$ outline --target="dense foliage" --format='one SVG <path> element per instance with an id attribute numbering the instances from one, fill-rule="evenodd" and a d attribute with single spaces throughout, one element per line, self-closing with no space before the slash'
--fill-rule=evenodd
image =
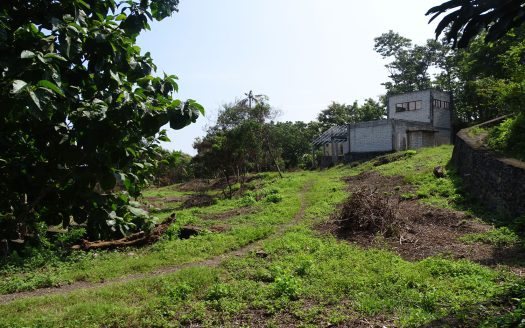
<path id="1" fill-rule="evenodd" d="M 192 157 L 189 155 L 180 151 L 170 151 L 163 149 L 158 149 L 158 159 L 159 161 L 157 166 L 153 173 L 154 177 L 154 183 L 158 186 L 165 186 L 190 180 L 194 177 L 192 161 Z"/>
<path id="2" fill-rule="evenodd" d="M 449 82 L 450 63 L 447 61 L 449 49 L 439 42 L 433 40 L 429 40 L 423 45 L 414 45 L 411 40 L 402 36 L 397 33 L 390 30 L 375 39 L 374 50 L 384 58 L 391 58 L 391 61 L 385 65 L 389 73 L 390 80 L 382 84 L 386 87 L 387 95 L 389 95 L 427 89 L 433 87 L 435 83 L 431 74 L 431 70 L 438 70 L 439 76 L 435 79 L 445 83 Z"/>
<path id="3" fill-rule="evenodd" d="M 525 114 L 520 114 L 515 117 L 508 118 L 501 124 L 490 129 L 489 134 L 487 139 L 489 147 L 507 156 L 510 156 L 525 161 Z"/>
<path id="4" fill-rule="evenodd" d="M 155 163 L 155 152 L 158 140 L 167 140 L 165 132 L 160 130 L 163 125 L 169 122 L 172 128 L 181 128 L 195 121 L 202 107 L 193 101 L 182 102 L 171 97 L 177 89 L 176 76 L 154 77 L 155 66 L 149 53 L 142 53 L 135 40 L 142 30 L 148 29 L 150 20 L 161 20 L 177 10 L 178 0 L 105 1 L 87 0 L 52 1 L 48 0 L 32 1 L 15 0 L 1 2 L 0 9 L 0 205 L 0 238 L 23 240 L 35 232 L 34 227 L 39 223 L 68 226 L 72 223 L 85 223 L 91 238 L 102 238 L 126 233 L 136 227 L 146 228 L 150 222 L 147 213 L 133 206 L 129 198 L 139 196 L 141 187 L 146 184 Z M 118 183 L 120 191 L 114 190 Z"/>
<path id="5" fill-rule="evenodd" d="M 453 47 L 466 48 L 471 40 L 472 40 L 482 31 L 487 30 L 486 41 L 494 41 L 502 37 L 513 28 L 521 26 L 525 21 L 525 1 L 521 0 L 449 0 L 438 6 L 431 8 L 426 15 L 433 15 L 429 22 L 446 13 L 436 28 L 436 35 L 438 36 L 442 33 L 446 34 L 447 42 L 453 40 Z"/>
<path id="6" fill-rule="evenodd" d="M 360 106 L 357 101 L 350 105 L 333 102 L 325 109 L 319 113 L 317 119 L 322 130 L 325 130 L 333 126 L 380 119 L 386 116 L 386 107 L 383 103 L 376 101 L 371 98 L 365 100 L 364 104 Z"/>
<path id="7" fill-rule="evenodd" d="M 196 140 L 194 147 L 198 153 L 193 160 L 195 175 L 199 177 L 224 177 L 229 187 L 237 181 L 242 186 L 247 173 L 296 168 L 300 166 L 306 168 L 310 167 L 312 162 L 311 151 L 311 142 L 314 137 L 321 132 L 322 125 L 317 122 L 308 123 L 300 122 L 274 122 L 277 113 L 271 107 L 268 102 L 268 97 L 261 95 L 249 102 L 244 99 L 224 106 L 219 112 L 216 124 L 210 127 L 204 137 Z M 251 97 L 251 93 L 246 96 Z"/>

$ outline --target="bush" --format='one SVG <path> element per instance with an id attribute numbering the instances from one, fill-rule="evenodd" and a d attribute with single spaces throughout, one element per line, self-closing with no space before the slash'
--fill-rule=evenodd
<path id="1" fill-rule="evenodd" d="M 278 194 L 271 194 L 266 197 L 266 199 L 267 201 L 273 203 L 277 203 L 281 202 L 283 198 L 282 195 Z"/>
<path id="2" fill-rule="evenodd" d="M 301 289 L 300 283 L 298 279 L 292 275 L 288 273 L 283 272 L 279 272 L 275 278 L 273 284 L 273 292 L 276 297 L 284 297 L 289 299 L 294 300 L 298 299 Z"/>
<path id="3" fill-rule="evenodd" d="M 517 116 L 507 119 L 497 126 L 490 130 L 487 142 L 490 148 L 503 154 L 509 156 L 525 161 L 525 114 L 518 114 Z"/>

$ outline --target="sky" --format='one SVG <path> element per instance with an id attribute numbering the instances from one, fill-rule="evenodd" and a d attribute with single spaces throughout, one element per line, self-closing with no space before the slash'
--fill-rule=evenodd
<path id="1" fill-rule="evenodd" d="M 370 0 L 366 1 L 340 0 L 181 0 L 178 13 L 160 22 L 151 23 L 151 29 L 139 36 L 138 43 L 143 52 L 150 52 L 157 67 L 157 74 L 173 74 L 179 76 L 179 93 L 175 96 L 181 100 L 194 99 L 205 107 L 206 117 L 200 117 L 196 123 L 177 131 L 167 128 L 171 142 L 162 144 L 163 148 L 195 154 L 192 144 L 195 138 L 204 136 L 206 127 L 214 123 L 218 110 L 223 104 L 233 102 L 251 90 L 256 94 L 266 94 L 270 99 L 270 104 L 281 112 L 278 121 L 311 121 L 333 101 L 344 103 L 362 102 L 367 98 L 376 98 L 385 92 L 381 83 L 388 81 L 388 72 L 384 66 L 387 62 L 373 50 L 374 38 L 392 30 L 418 43 L 434 37 L 435 24 L 429 25 L 425 13 L 430 7 L 440 4 L 444 0 Z"/>

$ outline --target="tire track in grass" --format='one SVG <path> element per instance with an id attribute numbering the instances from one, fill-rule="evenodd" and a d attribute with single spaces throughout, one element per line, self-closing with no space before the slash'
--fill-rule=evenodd
<path id="1" fill-rule="evenodd" d="M 64 294 L 78 290 L 85 290 L 98 288 L 116 284 L 130 282 L 136 280 L 161 276 L 177 272 L 184 269 L 198 267 L 218 267 L 226 258 L 244 256 L 254 250 L 261 247 L 262 243 L 270 238 L 282 236 L 289 228 L 297 224 L 304 216 L 306 208 L 305 194 L 308 192 L 312 185 L 313 181 L 307 181 L 299 193 L 300 208 L 289 223 L 280 225 L 274 233 L 266 237 L 250 243 L 238 249 L 204 260 L 176 265 L 162 267 L 152 271 L 145 273 L 132 274 L 121 277 L 99 282 L 94 282 L 78 281 L 70 284 L 57 287 L 51 287 L 41 288 L 30 291 L 26 291 L 0 295 L 0 306 L 16 300 L 34 297 L 60 294 Z"/>

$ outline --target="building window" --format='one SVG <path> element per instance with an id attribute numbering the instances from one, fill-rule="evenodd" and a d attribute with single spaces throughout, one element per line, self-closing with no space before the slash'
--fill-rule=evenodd
<path id="1" fill-rule="evenodd" d="M 438 109 L 449 109 L 450 105 L 448 101 L 444 101 L 436 99 L 434 99 L 433 102 L 433 108 Z"/>
<path id="2" fill-rule="evenodd" d="M 416 101 L 400 103 L 397 103 L 396 106 L 396 112 L 412 111 L 422 109 L 422 101 L 420 100 Z"/>

